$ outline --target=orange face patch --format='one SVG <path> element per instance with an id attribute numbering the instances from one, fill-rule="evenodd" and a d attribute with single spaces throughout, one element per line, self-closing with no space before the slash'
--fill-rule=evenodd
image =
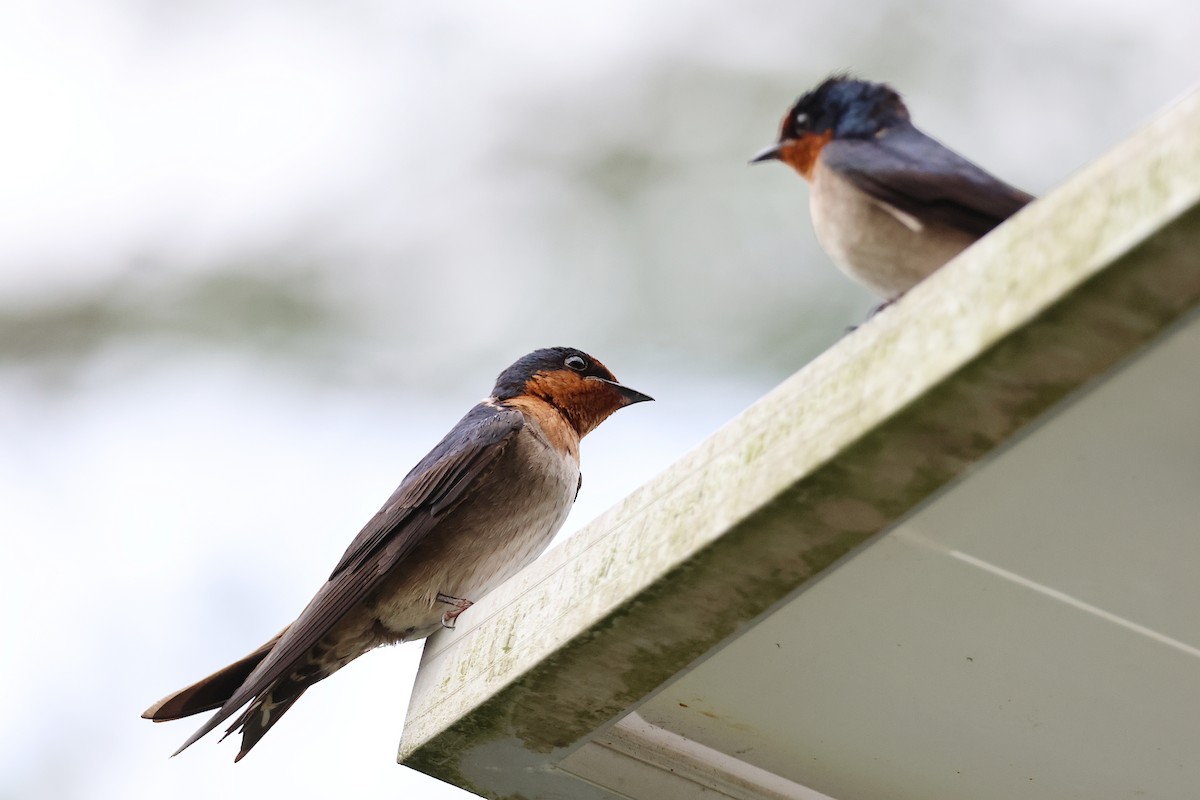
<path id="1" fill-rule="evenodd" d="M 570 423 L 580 437 L 584 436 L 625 404 L 623 398 L 607 385 L 599 381 L 589 380 L 571 370 L 556 370 L 548 372 L 539 372 L 526 383 L 526 394 L 541 398 L 557 408 Z"/>
<path id="2" fill-rule="evenodd" d="M 822 133 L 806 133 L 797 139 L 787 140 L 779 146 L 779 159 L 793 168 L 807 180 L 811 180 L 814 167 L 822 149 L 832 138 L 832 130 L 827 130 Z"/>

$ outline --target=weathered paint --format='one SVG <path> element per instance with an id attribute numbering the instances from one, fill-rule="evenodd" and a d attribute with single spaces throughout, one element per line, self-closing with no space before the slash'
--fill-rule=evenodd
<path id="1" fill-rule="evenodd" d="M 659 477 L 473 608 L 456 632 L 431 639 L 413 697 L 400 754 L 401 762 L 489 797 L 554 796 L 569 789 L 549 769 L 572 747 L 874 536 L 882 532 L 1046 411 L 1150 341 L 1200 302 L 1200 94 L 1193 95 L 1048 197 L 1036 203 L 782 385 Z"/>

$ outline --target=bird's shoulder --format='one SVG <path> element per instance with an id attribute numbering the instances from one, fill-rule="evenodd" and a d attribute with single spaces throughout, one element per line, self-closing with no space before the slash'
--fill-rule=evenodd
<path id="1" fill-rule="evenodd" d="M 477 479 L 493 467 L 525 424 L 525 418 L 520 412 L 485 400 L 472 408 L 405 477 L 389 498 L 353 540 L 330 575 L 330 580 L 378 550 L 383 542 L 392 539 L 407 529 L 416 537 L 430 528 L 429 522 L 443 515 L 463 498 Z M 424 524 L 414 525 L 418 519 Z"/>

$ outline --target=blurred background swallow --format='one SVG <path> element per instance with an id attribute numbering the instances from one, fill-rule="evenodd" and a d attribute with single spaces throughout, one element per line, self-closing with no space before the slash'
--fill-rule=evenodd
<path id="1" fill-rule="evenodd" d="M 1034 199 L 996 178 L 914 127 L 901 95 L 886 85 L 835 75 L 800 97 L 783 118 L 779 140 L 756 155 L 751 163 L 777 159 L 792 167 L 811 184 L 810 209 L 817 240 L 841 270 L 891 302 Z"/>
<path id="2" fill-rule="evenodd" d="M 142 716 L 159 722 L 217 709 L 217 713 L 176 751 L 176 755 L 246 706 L 227 732 L 242 732 L 239 761 L 308 688 L 375 647 L 423 638 L 454 621 L 471 604 L 537 557 L 563 524 L 581 485 L 579 440 L 619 408 L 653 399 L 620 384 L 602 363 L 578 350 L 560 347 L 538 350 L 520 359 L 501 374 L 490 396 L 472 408 L 410 473 L 349 546 L 328 579 L 295 621 L 251 654 L 152 705 Z"/>

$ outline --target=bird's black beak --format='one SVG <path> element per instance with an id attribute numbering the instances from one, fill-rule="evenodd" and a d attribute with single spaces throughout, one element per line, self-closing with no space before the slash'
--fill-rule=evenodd
<path id="1" fill-rule="evenodd" d="M 763 149 L 748 162 L 752 164 L 770 160 L 778 160 L 781 156 L 782 143 L 777 143 Z"/>
<path id="2" fill-rule="evenodd" d="M 598 377 L 592 376 L 588 376 L 584 380 L 593 380 L 601 382 L 609 386 L 616 391 L 623 401 L 623 405 L 626 406 L 642 402 L 653 401 L 652 397 L 613 381 Z"/>

